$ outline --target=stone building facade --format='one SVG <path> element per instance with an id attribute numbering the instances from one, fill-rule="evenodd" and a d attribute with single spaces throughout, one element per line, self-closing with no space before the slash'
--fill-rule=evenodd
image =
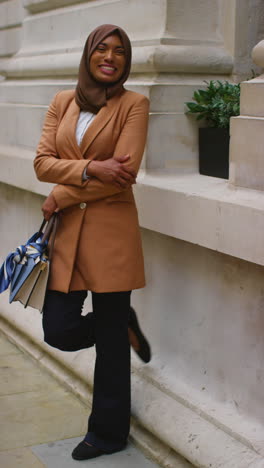
<path id="1" fill-rule="evenodd" d="M 264 318 L 264 182 L 263 171 L 264 81 L 260 71 L 264 63 L 264 6 L 261 0 L 0 0 L 0 173 L 1 259 L 35 231 L 41 220 L 40 206 L 52 187 L 37 181 L 33 171 L 32 162 L 48 103 L 57 90 L 74 88 L 83 44 L 90 30 L 102 23 L 117 23 L 127 31 L 133 43 L 133 68 L 127 87 L 148 96 L 151 102 L 149 133 L 145 154 L 135 190 L 144 245 L 147 287 L 133 293 L 133 303 L 153 345 L 153 361 L 146 367 L 133 358 L 133 416 L 132 437 L 166 467 L 186 466 L 251 468 L 264 467 Z M 238 82 L 251 77 L 253 70 L 261 76 L 242 84 L 241 116 L 231 120 L 231 140 L 230 181 L 203 176 L 198 173 L 197 123 L 185 113 L 185 103 L 205 80 L 218 79 Z M 94 354 L 92 350 L 75 353 L 64 353 L 50 349 L 42 342 L 41 319 L 39 313 L 16 304 L 8 305 L 8 295 L 0 296 L 1 328 L 81 396 L 88 396 L 93 374 Z M 250 58 L 254 46 L 254 64 Z"/>

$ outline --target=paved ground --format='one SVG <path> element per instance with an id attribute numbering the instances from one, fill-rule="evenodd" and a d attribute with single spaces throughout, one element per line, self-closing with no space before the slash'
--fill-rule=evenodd
<path id="1" fill-rule="evenodd" d="M 79 462 L 71 459 L 71 451 L 81 439 L 86 430 L 87 422 L 87 408 L 70 392 L 62 386 L 34 361 L 6 339 L 0 331 L 0 468 L 75 468 L 88 466 L 92 468 L 158 468 L 156 464 L 149 460 L 131 444 L 123 451 L 115 454 L 102 456 L 93 460 Z"/>

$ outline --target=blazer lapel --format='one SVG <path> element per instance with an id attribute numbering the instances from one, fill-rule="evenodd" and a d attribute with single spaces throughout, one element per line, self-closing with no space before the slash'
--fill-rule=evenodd
<path id="1" fill-rule="evenodd" d="M 76 128 L 80 112 L 80 107 L 76 104 L 75 99 L 73 99 L 69 106 L 65 115 L 64 125 L 65 127 L 65 133 L 68 144 L 71 146 L 77 159 L 83 159 L 81 151 L 76 139 Z"/>
<path id="2" fill-rule="evenodd" d="M 80 146 L 80 150 L 83 157 L 94 140 L 107 124 L 116 110 L 116 104 L 118 100 L 118 95 L 107 101 L 106 106 L 102 107 L 88 128 L 84 135 Z M 76 142 L 76 137 L 75 140 Z"/>

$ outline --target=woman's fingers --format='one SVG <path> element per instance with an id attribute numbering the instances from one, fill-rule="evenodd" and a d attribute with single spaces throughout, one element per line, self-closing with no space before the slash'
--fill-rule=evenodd
<path id="1" fill-rule="evenodd" d="M 133 183 L 135 179 L 134 175 L 129 174 L 121 170 L 118 175 L 117 178 L 121 178 L 126 182 L 127 182 L 131 184 Z"/>
<path id="2" fill-rule="evenodd" d="M 130 159 L 130 155 L 128 154 L 126 155 L 117 157 L 114 159 L 120 163 L 120 166 L 124 172 L 135 178 L 136 177 L 136 173 L 133 169 L 129 168 L 128 168 L 123 164 L 126 162 Z"/>
<path id="3" fill-rule="evenodd" d="M 120 188 L 126 188 L 130 186 L 135 183 L 136 175 L 135 170 L 125 167 L 124 163 L 128 161 L 130 157 L 129 154 L 121 157 L 115 158 L 111 158 L 107 160 L 101 161 L 93 161 L 89 164 L 87 174 L 96 177 L 100 180 L 105 183 L 112 183 L 116 185 Z"/>
<path id="4" fill-rule="evenodd" d="M 127 179 L 120 176 L 121 177 L 116 178 L 115 183 L 116 183 L 122 188 L 129 188 L 131 185 L 136 183 L 135 179 L 134 178 L 130 180 Z"/>
<path id="5" fill-rule="evenodd" d="M 129 160 L 130 159 L 130 155 L 128 153 L 127 155 L 115 157 L 115 158 L 118 162 L 123 163 Z"/>
<path id="6" fill-rule="evenodd" d="M 45 211 L 47 210 L 42 210 L 44 219 L 47 221 L 49 220 L 52 214 L 52 213 Z"/>
<path id="7" fill-rule="evenodd" d="M 53 196 L 51 192 L 44 202 L 42 206 L 42 210 L 45 220 L 49 220 L 54 211 L 57 211 L 58 208 L 54 197 Z"/>
<path id="8" fill-rule="evenodd" d="M 54 212 L 54 210 L 46 209 L 47 208 L 42 208 L 43 215 L 45 219 L 46 220 L 48 221 Z"/>
<path id="9" fill-rule="evenodd" d="M 136 172 L 132 169 L 128 168 L 125 166 L 121 164 L 121 169 L 123 173 L 134 178 L 136 177 Z"/>
<path id="10" fill-rule="evenodd" d="M 132 184 L 132 182 L 136 177 L 136 172 L 133 170 L 128 168 L 121 164 L 120 164 L 118 168 L 118 175 L 126 180 L 130 181 Z"/>

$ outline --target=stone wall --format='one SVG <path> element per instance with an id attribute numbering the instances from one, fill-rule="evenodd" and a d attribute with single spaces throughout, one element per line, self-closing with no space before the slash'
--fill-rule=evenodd
<path id="1" fill-rule="evenodd" d="M 254 138 L 258 138 L 253 155 L 250 146 L 241 145 L 240 135 L 250 142 L 251 134 L 248 124 L 243 131 L 245 116 L 255 117 L 260 88 L 250 94 L 253 86 L 263 86 L 261 77 L 242 86 L 248 88 L 242 102 L 242 115 L 232 124 L 230 181 L 198 175 L 197 123 L 185 114 L 184 102 L 190 99 L 195 89 L 204 85 L 204 80 L 215 79 L 241 80 L 251 76 L 251 70 L 260 71 L 251 60 L 251 49 L 264 35 L 264 8 L 261 0 L 109 0 L 74 1 L 70 0 L 10 0 L 0 2 L 0 34 L 3 38 L 0 49 L 0 174 L 1 258 L 35 230 L 41 220 L 40 206 L 52 185 L 37 182 L 32 167 L 35 148 L 39 138 L 44 115 L 51 97 L 59 90 L 74 88 L 83 43 L 90 30 L 102 22 L 117 22 L 126 29 L 133 42 L 133 68 L 127 87 L 149 96 L 151 103 L 149 134 L 145 155 L 135 191 L 143 237 L 147 279 L 147 288 L 133 293 L 133 302 L 153 346 L 153 359 L 148 366 L 142 366 L 133 356 L 133 436 L 138 441 L 145 437 L 145 446 L 165 467 L 190 466 L 184 458 L 197 467 L 260 467 L 264 457 L 263 396 L 264 371 L 263 306 L 263 267 L 264 197 L 262 186 L 252 186 L 262 172 L 257 164 L 262 142 L 262 113 Z M 42 341 L 41 318 L 35 310 L 23 310 L 19 304 L 8 305 L 7 293 L 0 296 L 1 327 L 11 336 L 34 343 L 34 356 L 45 363 L 46 356 L 50 356 L 67 369 L 69 375 L 74 376 L 72 387 L 76 391 L 78 380 L 92 383 L 94 352 L 64 353 L 50 349 Z M 250 185 L 242 180 L 242 163 L 251 153 Z M 88 299 L 86 309 L 92 307 Z"/>

